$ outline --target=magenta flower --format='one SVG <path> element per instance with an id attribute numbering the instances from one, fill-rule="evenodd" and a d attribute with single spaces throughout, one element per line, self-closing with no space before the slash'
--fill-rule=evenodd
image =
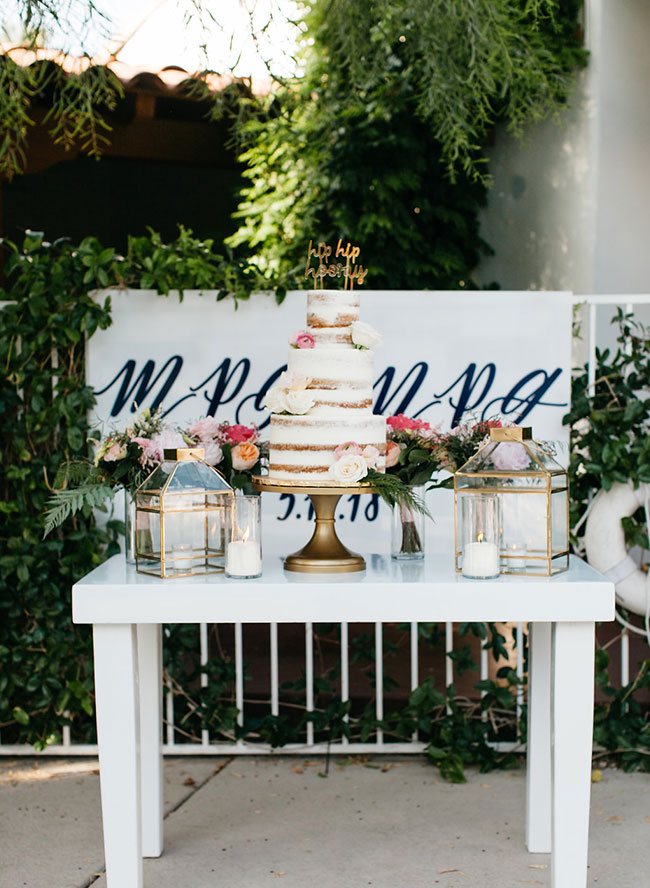
<path id="1" fill-rule="evenodd" d="M 307 331 L 299 330 L 292 333 L 289 339 L 289 343 L 292 347 L 300 349 L 309 349 L 314 348 L 315 344 L 314 336 Z"/>

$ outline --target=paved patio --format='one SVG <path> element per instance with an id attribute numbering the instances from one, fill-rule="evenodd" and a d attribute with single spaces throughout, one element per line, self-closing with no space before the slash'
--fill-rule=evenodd
<path id="1" fill-rule="evenodd" d="M 397 888 L 498 888 L 550 885 L 549 856 L 528 854 L 524 847 L 524 770 L 483 775 L 470 771 L 466 785 L 452 785 L 441 780 L 436 770 L 418 758 L 332 759 L 327 777 L 323 758 L 248 757 L 231 760 L 220 758 L 184 758 L 165 761 L 165 855 L 145 862 L 145 888 L 258 888 L 280 882 L 286 888 L 304 888 L 313 882 L 320 888 Z M 104 888 L 99 782 L 96 759 L 0 759 L 0 888 Z M 589 883 L 605 888 L 640 888 L 648 883 L 647 861 L 650 842 L 650 775 L 605 770 L 592 788 Z"/>

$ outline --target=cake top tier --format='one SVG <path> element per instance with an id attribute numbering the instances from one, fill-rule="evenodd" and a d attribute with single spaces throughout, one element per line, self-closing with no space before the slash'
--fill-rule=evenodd
<path id="1" fill-rule="evenodd" d="M 317 344 L 327 344 L 352 345 L 350 325 L 359 319 L 359 295 L 351 290 L 314 290 L 308 292 L 307 317 L 307 325 Z"/>

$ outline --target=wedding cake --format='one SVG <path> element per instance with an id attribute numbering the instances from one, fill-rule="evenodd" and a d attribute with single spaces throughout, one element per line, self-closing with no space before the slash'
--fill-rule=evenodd
<path id="1" fill-rule="evenodd" d="M 338 474 L 335 465 L 346 450 L 361 455 L 369 467 L 383 471 L 386 447 L 386 420 L 372 413 L 372 396 L 374 377 L 373 347 L 382 341 L 374 329 L 359 320 L 359 294 L 352 289 L 336 290 L 308 290 L 307 329 L 291 334 L 287 370 L 267 394 L 266 405 L 271 411 L 270 430 L 269 479 L 281 481 L 356 483 L 357 477 Z"/>

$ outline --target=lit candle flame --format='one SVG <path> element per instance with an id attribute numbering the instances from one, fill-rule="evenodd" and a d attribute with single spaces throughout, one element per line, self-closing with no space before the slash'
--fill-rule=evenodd
<path id="1" fill-rule="evenodd" d="M 483 532 L 479 532 L 477 536 L 477 540 L 479 543 L 484 541 L 484 534 Z"/>
<path id="2" fill-rule="evenodd" d="M 248 529 L 247 527 L 242 536 L 242 541 L 245 542 L 247 541 L 249 534 L 249 527 Z"/>

